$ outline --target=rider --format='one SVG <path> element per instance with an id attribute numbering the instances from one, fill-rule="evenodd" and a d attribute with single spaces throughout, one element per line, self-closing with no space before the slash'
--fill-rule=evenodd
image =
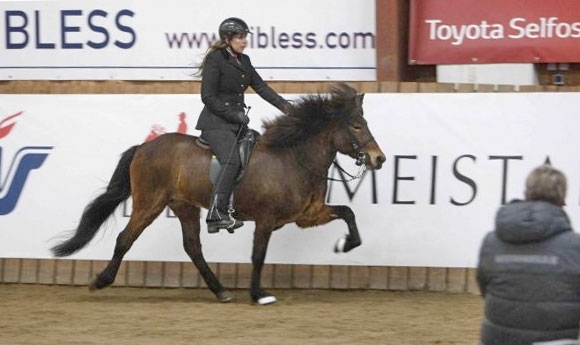
<path id="1" fill-rule="evenodd" d="M 196 129 L 201 130 L 201 138 L 207 142 L 221 165 L 221 169 L 214 185 L 207 217 L 208 232 L 215 233 L 222 229 L 232 230 L 243 225 L 243 222 L 233 219 L 229 205 L 237 175 L 241 165 L 237 140 L 242 129 L 246 128 L 250 120 L 245 110 L 244 93 L 249 86 L 261 97 L 283 112 L 287 112 L 291 106 L 289 102 L 283 98 L 267 85 L 256 71 L 253 66 L 248 55 L 242 54 L 247 45 L 247 35 L 250 31 L 248 25 L 241 19 L 233 17 L 224 20 L 219 27 L 219 33 L 220 39 L 210 46 L 200 66 L 197 74 L 201 76 L 201 96 L 204 106 L 197 123 Z"/>

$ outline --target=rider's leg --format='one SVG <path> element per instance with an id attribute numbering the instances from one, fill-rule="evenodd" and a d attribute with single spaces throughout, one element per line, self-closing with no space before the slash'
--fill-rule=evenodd
<path id="1" fill-rule="evenodd" d="M 208 225 L 208 231 L 211 233 L 219 232 L 219 229 L 227 229 L 231 231 L 242 226 L 243 222 L 235 220 L 231 215 L 229 208 L 230 198 L 233 191 L 235 181 L 241 165 L 240 160 L 236 133 L 230 131 L 218 130 L 209 130 L 202 133 L 201 137 L 209 143 L 221 166 L 221 168 L 213 189 L 210 204 L 206 221 Z"/>

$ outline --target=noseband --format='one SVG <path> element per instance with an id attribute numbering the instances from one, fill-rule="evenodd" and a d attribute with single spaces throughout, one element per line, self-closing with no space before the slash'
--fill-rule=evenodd
<path id="1" fill-rule="evenodd" d="M 375 140 L 373 136 L 371 136 L 365 141 L 361 143 L 352 133 L 348 125 L 345 129 L 349 138 L 350 143 L 352 148 L 351 155 L 355 157 L 355 164 L 360 167 L 358 172 L 354 175 L 349 173 L 340 165 L 336 159 L 333 161 L 333 165 L 342 172 L 346 174 L 350 179 L 343 182 L 347 182 L 362 177 L 362 176 L 366 170 L 366 154 L 362 150 L 364 147 Z M 338 179 L 330 178 L 326 177 L 327 180 L 334 181 L 344 181 Z"/>
<path id="2" fill-rule="evenodd" d="M 358 166 L 362 166 L 366 165 L 366 154 L 362 150 L 366 145 L 375 140 L 373 136 L 370 136 L 370 138 L 361 144 L 357 139 L 352 133 L 348 127 L 346 129 L 351 145 L 352 149 L 351 153 L 355 158 L 355 164 Z"/>

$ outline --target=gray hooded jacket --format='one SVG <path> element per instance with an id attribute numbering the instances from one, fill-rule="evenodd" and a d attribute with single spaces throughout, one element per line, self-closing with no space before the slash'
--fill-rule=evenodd
<path id="1" fill-rule="evenodd" d="M 579 333 L 580 311 L 580 235 L 572 231 L 569 219 L 561 207 L 542 201 L 514 201 L 498 209 L 495 222 L 496 230 L 487 234 L 481 247 L 477 274 L 478 283 L 485 300 L 485 312 L 481 332 L 482 343 L 486 345 L 529 345 L 535 341 L 577 338 Z"/>

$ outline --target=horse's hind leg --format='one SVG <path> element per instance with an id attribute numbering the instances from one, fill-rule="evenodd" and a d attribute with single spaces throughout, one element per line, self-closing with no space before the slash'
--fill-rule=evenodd
<path id="1" fill-rule="evenodd" d="M 133 212 L 127 225 L 123 231 L 119 233 L 117 238 L 113 256 L 104 270 L 97 275 L 91 282 L 89 286 L 90 290 L 101 289 L 112 284 L 117 274 L 123 258 L 134 242 L 148 225 L 150 225 L 163 210 L 164 205 L 159 203 L 156 205 L 152 205 L 145 209 L 134 205 Z"/>
<path id="2" fill-rule="evenodd" d="M 253 301 L 261 305 L 274 304 L 277 300 L 273 295 L 261 288 L 261 273 L 265 260 L 269 241 L 274 227 L 261 222 L 256 222 L 256 228 L 254 234 L 252 257 L 252 262 L 253 266 L 251 280 L 250 295 Z"/>
<path id="3" fill-rule="evenodd" d="M 208 287 L 216 296 L 220 302 L 228 302 L 233 298 L 225 289 L 214 274 L 203 256 L 200 238 L 200 209 L 190 204 L 183 202 L 171 202 L 170 207 L 179 219 L 182 227 L 183 239 L 183 245 L 186 252 L 191 259 L 202 276 Z"/>

